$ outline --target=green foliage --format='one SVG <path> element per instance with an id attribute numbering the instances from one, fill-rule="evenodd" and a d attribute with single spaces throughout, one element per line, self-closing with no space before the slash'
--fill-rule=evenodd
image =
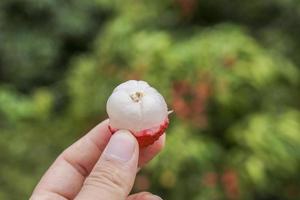
<path id="1" fill-rule="evenodd" d="M 276 193 L 276 190 L 280 187 L 282 192 L 282 196 L 288 197 L 290 188 L 296 183 L 299 182 L 298 174 L 300 166 L 299 156 L 300 152 L 299 147 L 300 143 L 300 139 L 298 136 L 300 128 L 300 111 L 288 110 L 282 113 L 259 113 L 249 116 L 249 118 L 235 127 L 230 131 L 232 135 L 232 139 L 236 142 L 237 146 L 232 150 L 233 159 L 230 161 L 232 165 L 238 167 L 243 181 L 245 191 L 250 189 L 254 191 Z"/>
<path id="2" fill-rule="evenodd" d="M 108 97 L 115 86 L 128 79 L 142 79 L 147 81 L 161 92 L 174 112 L 171 116 L 171 122 L 164 151 L 137 176 L 149 183 L 145 186 L 137 181 L 133 191 L 146 189 L 159 194 L 165 199 L 189 199 L 193 200 L 216 199 L 299 199 L 300 173 L 300 147 L 299 56 L 300 39 L 294 35 L 300 32 L 295 25 L 300 21 L 298 2 L 277 0 L 234 1 L 229 4 L 224 0 L 213 1 L 204 0 L 200 2 L 192 0 L 166 1 L 109 1 L 105 0 L 83 1 L 77 0 L 65 2 L 53 1 L 39 1 L 5 0 L 0 3 L 0 41 L 0 159 L 0 199 L 19 199 L 24 196 L 28 197 L 42 174 L 60 152 L 101 120 L 106 118 L 105 105 Z M 280 26 L 284 18 L 285 24 Z"/>
<path id="3" fill-rule="evenodd" d="M 65 70 L 68 59 L 72 54 L 83 51 L 87 48 L 91 38 L 97 33 L 107 14 L 96 4 L 91 1 L 86 1 L 76 0 L 64 2 L 59 1 L 37 0 L 31 0 L 27 1 L 19 0 L 3 0 L 0 4 L 1 13 L 0 14 L 0 44 L 1 60 L 0 58 L 1 81 L 13 83 L 19 89 L 26 92 L 34 87 L 42 85 L 47 85 L 63 77 L 62 74 Z"/>

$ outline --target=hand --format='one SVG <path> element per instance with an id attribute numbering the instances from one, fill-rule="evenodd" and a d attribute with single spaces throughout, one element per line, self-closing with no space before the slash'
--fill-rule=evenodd
<path id="1" fill-rule="evenodd" d="M 66 200 L 70 199 L 85 200 L 159 200 L 159 197 L 146 192 L 136 194 L 128 196 L 132 188 L 138 169 L 152 159 L 164 146 L 165 134 L 157 141 L 152 145 L 139 151 L 139 146 L 134 136 L 127 131 L 123 130 L 116 132 L 112 137 L 108 129 L 108 119 L 98 125 L 87 134 L 65 150 L 55 161 L 42 178 L 36 187 L 30 199 L 33 200 Z"/>

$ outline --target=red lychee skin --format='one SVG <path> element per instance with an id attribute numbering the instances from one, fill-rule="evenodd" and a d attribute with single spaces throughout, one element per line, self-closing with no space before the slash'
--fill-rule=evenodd
<path id="1" fill-rule="evenodd" d="M 143 130 L 139 132 L 136 132 L 129 130 L 136 138 L 139 144 L 139 147 L 142 148 L 146 147 L 153 144 L 153 143 L 159 139 L 159 138 L 165 131 L 168 128 L 169 122 L 168 116 L 159 127 L 152 128 Z M 113 134 L 117 131 L 120 130 L 114 128 L 109 125 L 108 127 L 111 133 Z M 138 135 L 140 136 L 137 136 Z"/>

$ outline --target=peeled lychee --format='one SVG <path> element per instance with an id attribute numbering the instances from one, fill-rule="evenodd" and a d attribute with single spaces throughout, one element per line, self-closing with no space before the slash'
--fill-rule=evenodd
<path id="1" fill-rule="evenodd" d="M 167 105 L 164 99 L 160 93 L 146 82 L 144 81 L 129 80 L 123 83 L 116 87 L 111 95 L 108 100 L 106 107 L 109 118 L 109 130 L 113 133 L 120 129 L 124 129 L 128 130 L 136 137 L 140 147 L 145 147 L 154 143 L 164 132 L 168 126 L 169 122 L 168 117 L 168 110 Z"/>

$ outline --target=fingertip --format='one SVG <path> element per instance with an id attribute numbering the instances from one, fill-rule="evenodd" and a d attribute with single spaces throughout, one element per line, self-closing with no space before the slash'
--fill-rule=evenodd
<path id="1" fill-rule="evenodd" d="M 165 133 L 158 139 L 160 140 L 158 140 L 156 145 L 158 146 L 156 147 L 158 151 L 160 151 L 164 148 L 165 144 L 166 137 L 166 133 Z"/>
<path id="2" fill-rule="evenodd" d="M 164 147 L 165 146 L 165 142 L 166 134 L 164 133 L 155 143 L 147 147 L 140 150 L 139 161 L 139 166 L 143 166 L 144 165 L 154 158 Z"/>
<path id="3" fill-rule="evenodd" d="M 155 153 L 155 154 L 159 152 L 164 148 L 165 144 L 166 135 L 165 133 L 161 135 L 160 138 L 151 145 L 147 146 L 149 147 L 144 148 L 144 151 L 147 152 L 151 153 Z"/>

